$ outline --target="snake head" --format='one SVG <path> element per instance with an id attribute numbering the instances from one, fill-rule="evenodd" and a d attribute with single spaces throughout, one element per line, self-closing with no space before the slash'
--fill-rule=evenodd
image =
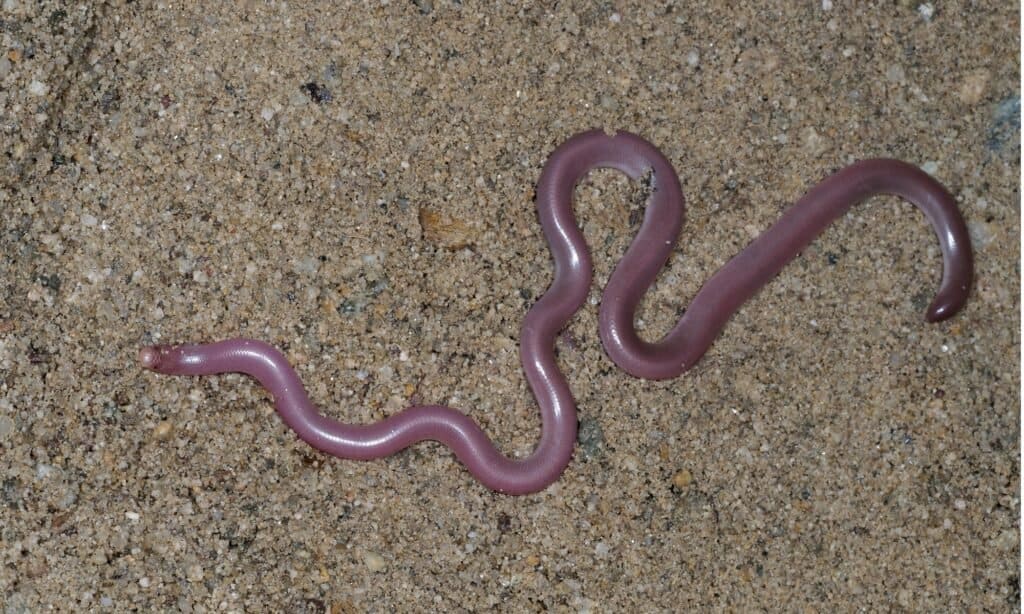
<path id="1" fill-rule="evenodd" d="M 158 345 L 142 347 L 138 353 L 138 362 L 144 368 L 154 371 L 159 372 L 162 359 L 170 350 L 169 346 Z"/>

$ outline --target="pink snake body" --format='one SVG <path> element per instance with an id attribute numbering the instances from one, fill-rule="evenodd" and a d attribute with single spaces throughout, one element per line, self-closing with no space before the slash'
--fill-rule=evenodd
<path id="1" fill-rule="evenodd" d="M 577 184 L 590 170 L 609 166 L 637 180 L 651 173 L 651 193 L 640 230 L 605 287 L 599 315 L 601 340 L 611 359 L 628 373 L 641 378 L 660 379 L 676 377 L 698 362 L 736 310 L 782 270 L 830 224 L 856 204 L 878 194 L 895 194 L 915 204 L 926 216 L 940 240 L 944 267 L 939 289 L 925 316 L 930 322 L 953 316 L 966 302 L 972 281 L 973 263 L 967 229 L 952 196 L 938 182 L 914 166 L 894 160 L 864 160 L 839 171 L 813 188 L 767 230 L 705 282 L 678 323 L 662 340 L 652 344 L 639 338 L 633 324 L 638 304 L 671 253 L 683 223 L 683 194 L 673 166 L 654 146 L 638 136 L 620 131 L 612 137 L 598 130 L 576 135 L 556 149 L 545 165 L 536 190 L 537 211 L 556 266 L 552 285 L 525 316 L 519 343 L 524 374 L 540 408 L 543 432 L 532 454 L 519 460 L 505 457 L 471 418 L 452 408 L 436 405 L 411 407 L 372 425 L 348 425 L 324 416 L 309 399 L 301 381 L 281 352 L 261 341 L 237 338 L 210 344 L 144 347 L 138 354 L 141 365 L 158 373 L 199 376 L 238 371 L 253 376 L 272 394 L 278 414 L 299 437 L 317 449 L 342 458 L 366 460 L 386 457 L 424 439 L 445 443 L 480 482 L 496 491 L 511 494 L 535 493 L 558 479 L 572 457 L 578 427 L 574 397 L 554 357 L 555 338 L 586 300 L 593 275 L 590 254 L 573 212 L 573 195 Z"/>

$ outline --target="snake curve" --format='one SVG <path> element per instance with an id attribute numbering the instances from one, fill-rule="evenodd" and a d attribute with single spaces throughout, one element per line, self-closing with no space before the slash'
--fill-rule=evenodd
<path id="1" fill-rule="evenodd" d="M 344 458 L 365 460 L 386 457 L 422 440 L 435 440 L 447 445 L 477 480 L 493 490 L 510 494 L 536 493 L 557 480 L 571 460 L 577 432 L 575 400 L 554 356 L 555 338 L 586 300 L 593 275 L 590 254 L 573 212 L 573 195 L 577 184 L 594 168 L 614 168 L 636 181 L 650 174 L 650 193 L 640 230 L 605 286 L 599 312 L 600 337 L 609 357 L 625 371 L 639 378 L 660 379 L 676 377 L 698 362 L 736 310 L 812 242 L 825 228 L 855 205 L 877 194 L 892 194 L 910 201 L 924 213 L 939 239 L 944 269 L 936 296 L 925 314 L 931 323 L 951 317 L 965 305 L 972 284 L 973 260 L 967 229 L 953 198 L 937 181 L 915 166 L 895 160 L 875 159 L 858 162 L 831 175 L 789 208 L 778 221 L 728 262 L 703 285 L 672 330 L 660 342 L 647 342 L 639 338 L 633 323 L 637 305 L 669 257 L 682 226 L 684 212 L 682 191 L 675 169 L 657 148 L 639 136 L 620 131 L 611 136 L 597 129 L 568 138 L 547 160 L 536 188 L 537 212 L 555 264 L 553 284 L 523 318 L 519 352 L 526 379 L 539 405 L 542 422 L 540 441 L 529 456 L 519 459 L 505 457 L 471 418 L 452 408 L 435 405 L 411 407 L 371 425 L 348 425 L 322 415 L 310 400 L 299 377 L 280 352 L 262 340 L 234 339 L 207 344 L 146 346 L 137 355 L 142 366 L 158 373 L 194 376 L 238 372 L 253 376 L 272 394 L 278 415 L 303 441 L 326 453 Z"/>

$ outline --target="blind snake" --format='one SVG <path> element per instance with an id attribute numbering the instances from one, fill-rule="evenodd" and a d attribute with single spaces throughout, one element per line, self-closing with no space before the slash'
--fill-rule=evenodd
<path id="1" fill-rule="evenodd" d="M 594 168 L 615 168 L 636 181 L 650 174 L 650 193 L 640 230 L 608 281 L 600 304 L 599 325 L 602 344 L 614 363 L 639 378 L 660 379 L 676 377 L 698 362 L 736 310 L 775 276 L 833 222 L 853 206 L 879 194 L 899 195 L 922 210 L 939 239 L 944 271 L 935 297 L 924 316 L 931 322 L 950 318 L 966 303 L 972 281 L 973 259 L 967 230 L 953 197 L 935 180 L 917 167 L 896 160 L 875 159 L 858 162 L 829 176 L 788 209 L 779 220 L 721 268 L 703 285 L 677 324 L 660 342 L 642 341 L 633 325 L 637 306 L 672 251 L 683 222 L 683 197 L 676 171 L 660 151 L 644 139 L 621 130 L 612 136 L 598 130 L 575 135 L 556 149 L 545 163 L 536 191 L 537 212 L 554 260 L 554 279 L 549 289 L 526 314 L 521 330 L 520 351 L 523 370 L 541 411 L 541 439 L 531 455 L 518 460 L 504 456 L 471 418 L 452 408 L 435 405 L 411 407 L 371 425 L 348 425 L 322 415 L 308 397 L 298 376 L 280 352 L 265 342 L 241 338 L 200 345 L 160 345 L 141 348 L 138 358 L 142 366 L 158 373 L 197 376 L 239 371 L 254 377 L 272 394 L 278 414 L 303 440 L 319 450 L 342 458 L 367 460 L 389 456 L 419 441 L 434 440 L 446 444 L 479 482 L 496 491 L 515 495 L 539 491 L 558 479 L 572 457 L 577 428 L 575 400 L 554 356 L 555 337 L 584 303 L 591 283 L 592 267 L 589 251 L 572 211 L 575 186 Z"/>

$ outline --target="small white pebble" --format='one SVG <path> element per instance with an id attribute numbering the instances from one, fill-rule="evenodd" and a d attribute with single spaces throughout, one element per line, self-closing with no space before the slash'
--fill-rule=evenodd
<path id="1" fill-rule="evenodd" d="M 823 11 L 829 11 L 833 8 L 833 4 L 832 0 L 822 0 L 821 5 Z"/>
<path id="2" fill-rule="evenodd" d="M 94 216 L 90 214 L 86 213 L 81 216 L 81 222 L 84 226 L 89 227 L 95 227 L 98 223 L 98 219 Z"/>
<path id="3" fill-rule="evenodd" d="M 610 15 L 609 20 L 613 23 L 620 23 L 621 21 L 621 14 L 617 12 L 614 12 Z"/>
<path id="4" fill-rule="evenodd" d="M 279 221 L 272 223 L 271 229 L 275 231 L 279 231 L 283 229 L 283 224 Z"/>
<path id="5" fill-rule="evenodd" d="M 886 68 L 885 74 L 888 80 L 895 83 L 900 83 L 904 82 L 906 77 L 904 69 L 898 64 L 892 64 Z"/>
<path id="6" fill-rule="evenodd" d="M 263 120 L 268 122 L 272 120 L 275 114 L 274 110 L 268 107 L 265 107 L 261 110 L 260 114 Z"/>
<path id="7" fill-rule="evenodd" d="M 812 127 L 807 127 L 802 132 L 803 139 L 805 148 L 815 155 L 820 155 L 827 151 L 830 147 L 830 139 L 826 136 L 819 133 Z"/>
<path id="8" fill-rule="evenodd" d="M 935 11 L 934 6 L 930 3 L 924 3 L 918 6 L 917 11 L 926 21 L 930 21 L 934 15 Z"/>
<path id="9" fill-rule="evenodd" d="M 698 66 L 700 62 L 700 53 L 696 50 L 692 50 L 687 53 L 686 61 L 689 66 L 694 67 Z"/>
<path id="10" fill-rule="evenodd" d="M 208 275 L 201 269 L 195 269 L 192 276 L 194 281 L 198 283 L 203 284 L 207 283 L 208 279 Z"/>
<path id="11" fill-rule="evenodd" d="M 638 459 L 634 456 L 629 454 L 625 454 L 622 458 L 620 464 L 622 468 L 628 471 L 633 472 L 638 471 L 639 467 L 639 463 Z"/>
<path id="12" fill-rule="evenodd" d="M 138 582 L 141 588 L 148 588 L 150 585 L 150 579 L 147 577 L 141 577 Z"/>
<path id="13" fill-rule="evenodd" d="M 379 572 L 384 570 L 386 566 L 386 561 L 380 554 L 370 551 L 365 552 L 363 557 L 364 563 L 371 572 Z"/>
<path id="14" fill-rule="evenodd" d="M 49 88 L 46 84 L 42 82 L 37 80 L 32 80 L 28 87 L 29 93 L 36 96 L 45 96 L 49 92 Z"/>
<path id="15" fill-rule="evenodd" d="M 991 225 L 983 221 L 975 220 L 968 223 L 968 228 L 971 240 L 976 249 L 981 249 L 992 243 L 994 236 Z"/>
<path id="16" fill-rule="evenodd" d="M 965 500 L 961 499 L 956 499 L 954 502 L 954 507 L 958 510 L 963 510 L 965 509 L 967 505 Z"/>
<path id="17" fill-rule="evenodd" d="M 109 269 L 105 269 L 101 271 L 94 270 L 90 270 L 86 273 L 85 277 L 90 283 L 97 284 L 103 281 L 110 273 Z"/>
<path id="18" fill-rule="evenodd" d="M 125 517 L 130 520 L 134 522 L 139 521 L 140 517 L 139 513 L 131 511 L 125 512 Z"/>
<path id="19" fill-rule="evenodd" d="M 939 167 L 939 163 L 935 161 L 928 161 L 923 164 L 921 168 L 928 174 L 933 175 L 938 171 Z"/>
<path id="20" fill-rule="evenodd" d="M 320 264 L 317 258 L 310 256 L 305 258 L 301 258 L 295 261 L 293 268 L 294 272 L 301 274 L 316 274 L 319 269 Z"/>
<path id="21" fill-rule="evenodd" d="M 1019 550 L 1019 531 L 1008 529 L 1000 532 L 998 536 L 989 541 L 990 545 L 1007 552 L 1015 550 Z"/>
<path id="22" fill-rule="evenodd" d="M 111 607 L 113 604 L 113 599 L 107 596 L 103 596 L 100 600 L 100 603 L 102 607 Z"/>

